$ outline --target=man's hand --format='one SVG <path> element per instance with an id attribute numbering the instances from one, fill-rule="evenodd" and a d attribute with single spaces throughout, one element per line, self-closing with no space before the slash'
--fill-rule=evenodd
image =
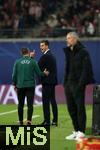
<path id="1" fill-rule="evenodd" d="M 14 84 L 13 87 L 14 85 L 14 89 L 17 93 L 17 88 Z"/>
<path id="2" fill-rule="evenodd" d="M 35 54 L 35 50 L 32 51 L 34 52 L 30 52 L 30 57 L 33 58 L 34 58 L 36 53 Z"/>
<path id="3" fill-rule="evenodd" d="M 45 67 L 44 71 L 43 71 L 46 76 L 50 75 L 49 74 L 49 70 L 48 72 L 46 68 Z"/>

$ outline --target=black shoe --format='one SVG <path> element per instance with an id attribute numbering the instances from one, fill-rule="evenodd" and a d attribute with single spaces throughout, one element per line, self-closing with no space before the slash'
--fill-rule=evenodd
<path id="1" fill-rule="evenodd" d="M 46 126 L 50 126 L 50 122 L 47 122 L 45 121 L 40 124 L 41 125 Z"/>
<path id="2" fill-rule="evenodd" d="M 57 122 L 55 122 L 53 121 L 51 125 L 54 126 L 58 126 Z"/>
<path id="3" fill-rule="evenodd" d="M 23 125 L 23 121 L 19 121 L 19 125 Z"/>
<path id="4" fill-rule="evenodd" d="M 26 125 L 31 125 L 32 124 L 31 121 L 27 121 Z"/>

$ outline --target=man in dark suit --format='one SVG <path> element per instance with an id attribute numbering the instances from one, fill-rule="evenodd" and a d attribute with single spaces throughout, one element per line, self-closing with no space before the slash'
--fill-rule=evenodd
<path id="1" fill-rule="evenodd" d="M 42 71 L 45 67 L 49 72 L 49 73 L 48 77 L 41 77 L 42 89 L 42 96 L 43 106 L 44 120 L 42 124 L 43 125 L 50 125 L 50 103 L 51 103 L 53 115 L 52 125 L 53 125 L 57 126 L 58 118 L 58 113 L 57 104 L 55 98 L 55 87 L 57 84 L 57 71 L 56 60 L 55 58 L 49 49 L 49 42 L 46 40 L 44 40 L 40 42 L 40 48 L 43 54 L 43 55 L 40 59 L 38 63 L 41 70 Z"/>

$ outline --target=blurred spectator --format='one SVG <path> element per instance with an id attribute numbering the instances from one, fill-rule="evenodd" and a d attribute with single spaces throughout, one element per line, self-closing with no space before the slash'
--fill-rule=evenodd
<path id="1" fill-rule="evenodd" d="M 53 28 L 57 26 L 58 24 L 57 16 L 53 14 L 51 15 L 50 15 L 46 23 L 48 27 Z"/>
<path id="2" fill-rule="evenodd" d="M 62 31 L 65 35 L 65 31 L 68 31 L 69 29 L 73 31 L 77 30 L 78 34 L 81 36 L 100 36 L 100 0 L 49 0 L 0 0 L 0 31 L 1 29 L 0 35 L 8 37 L 12 37 L 17 36 L 21 37 L 28 34 L 26 34 L 26 30 L 33 34 L 31 31 L 34 30 L 37 35 L 38 32 L 38 36 L 43 36 L 41 35 L 48 36 L 52 36 L 55 35 L 50 33 L 58 31 L 59 29 L 59 33 Z M 61 35 L 59 34 L 58 34 L 59 37 Z M 36 29 L 38 28 L 39 30 Z"/>
<path id="3" fill-rule="evenodd" d="M 7 35 L 7 37 L 12 37 L 12 20 L 11 16 L 10 16 L 5 13 L 4 15 L 4 19 L 3 24 L 4 22 L 3 27 L 3 32 L 4 30 L 3 35 Z"/>
<path id="4" fill-rule="evenodd" d="M 37 22 L 40 20 L 41 20 L 43 7 L 42 6 L 41 2 L 40 2 L 36 4 L 35 13 L 35 18 Z"/>
<path id="5" fill-rule="evenodd" d="M 98 9 L 95 11 L 94 20 L 95 30 L 96 36 L 100 36 L 100 11 Z"/>
<path id="6" fill-rule="evenodd" d="M 29 21 L 30 27 L 34 27 L 35 23 L 36 23 L 35 18 L 35 12 L 36 6 L 36 2 L 31 1 L 29 7 Z"/>
<path id="7" fill-rule="evenodd" d="M 90 36 L 94 36 L 95 30 L 93 23 L 87 20 L 84 22 L 83 33 L 85 35 Z"/>
<path id="8" fill-rule="evenodd" d="M 13 35 L 16 37 L 18 34 L 19 21 L 19 16 L 17 15 L 14 16 L 13 25 Z"/>

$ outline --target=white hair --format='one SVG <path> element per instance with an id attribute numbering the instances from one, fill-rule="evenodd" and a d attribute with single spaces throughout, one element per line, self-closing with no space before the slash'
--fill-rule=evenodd
<path id="1" fill-rule="evenodd" d="M 70 32 L 66 35 L 70 35 L 74 37 L 79 41 L 80 39 L 77 33 L 75 32 Z"/>

